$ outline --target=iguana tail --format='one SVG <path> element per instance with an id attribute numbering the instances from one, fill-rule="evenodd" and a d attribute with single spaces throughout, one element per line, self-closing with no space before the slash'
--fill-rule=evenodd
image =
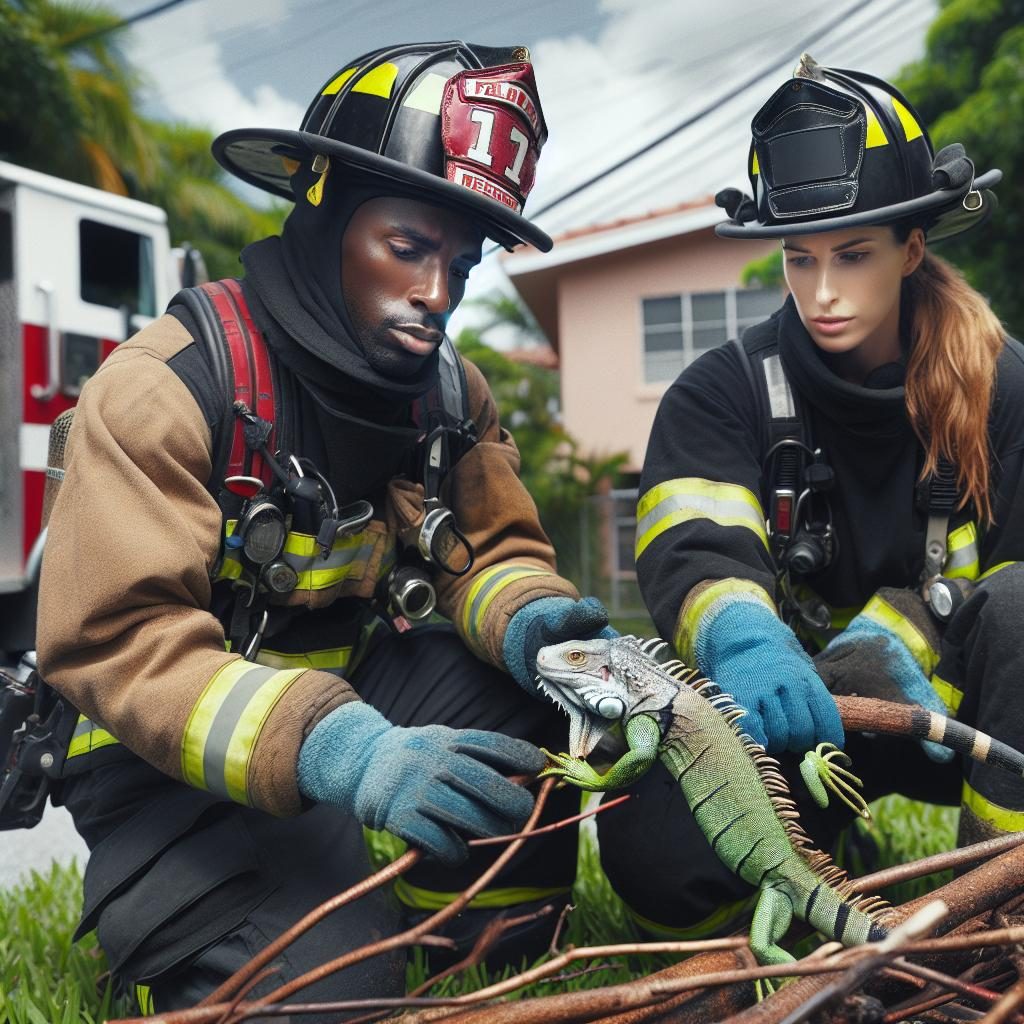
<path id="1" fill-rule="evenodd" d="M 1024 754 L 1002 742 L 955 720 L 927 710 L 916 704 L 902 704 L 870 698 L 836 695 L 835 700 L 844 726 L 847 730 L 898 735 L 933 741 L 978 762 L 989 764 L 1024 778 Z"/>
<path id="2" fill-rule="evenodd" d="M 856 895 L 846 874 L 823 853 L 810 854 L 807 870 L 797 881 L 797 900 L 802 900 L 804 905 L 796 907 L 798 915 L 820 932 L 848 946 L 881 940 L 888 932 L 878 919 L 891 912 L 891 907 L 879 897 Z"/>

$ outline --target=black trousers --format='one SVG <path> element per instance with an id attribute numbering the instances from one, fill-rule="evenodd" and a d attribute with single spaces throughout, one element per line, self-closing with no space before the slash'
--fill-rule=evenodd
<path id="1" fill-rule="evenodd" d="M 157 1012 L 192 1005 L 312 908 L 370 874 L 361 825 L 327 805 L 318 805 L 292 819 L 277 819 L 259 811 L 219 800 L 168 778 L 138 759 L 106 766 L 64 782 L 62 796 L 91 851 L 85 878 L 84 930 L 95 926 L 116 977 L 131 991 L 138 987 Z M 509 676 L 475 659 L 449 626 L 421 628 L 403 636 L 387 635 L 369 653 L 350 678 L 361 697 L 399 726 L 441 724 L 498 731 L 543 745 L 564 746 L 565 720 L 551 705 L 528 696 Z M 402 926 L 403 912 L 392 894 L 379 891 L 330 915 L 274 961 L 279 972 L 253 990 L 256 997 L 344 952 L 395 932 Z M 577 833 L 572 828 L 531 842 L 494 883 L 497 888 L 528 900 L 534 891 L 568 891 L 575 873 Z M 405 955 L 381 956 L 330 977 L 293 997 L 308 1002 L 403 994 Z M 450 893 L 464 889 L 495 857 L 494 849 L 475 851 L 466 864 L 451 870 L 425 861 L 406 876 L 414 891 Z M 575 813 L 579 794 L 563 790 L 549 805 L 547 820 Z"/>
<path id="2" fill-rule="evenodd" d="M 602 863 L 613 886 L 639 921 L 658 931 L 709 934 L 726 929 L 742 918 L 753 889 L 722 866 L 693 820 L 678 784 L 660 763 L 631 789 L 633 798 L 615 812 L 597 818 Z M 957 718 L 1020 750 L 1024 750 L 1024 644 L 1020 641 L 1024 614 L 1024 565 L 1004 568 L 985 581 L 946 628 L 935 675 L 952 686 Z M 929 761 L 915 740 L 848 734 L 846 747 L 869 801 L 894 792 L 927 802 L 961 806 L 960 843 L 965 844 L 1002 831 L 1024 830 L 1024 779 L 1000 769 L 958 757 L 945 766 Z M 824 812 L 812 803 L 798 774 L 799 758 L 789 754 L 780 759 L 806 830 L 820 849 L 831 850 L 841 830 L 852 821 L 852 813 L 837 800 Z"/>

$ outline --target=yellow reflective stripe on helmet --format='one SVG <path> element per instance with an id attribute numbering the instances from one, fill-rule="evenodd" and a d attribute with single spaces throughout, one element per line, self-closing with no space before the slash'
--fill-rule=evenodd
<path id="1" fill-rule="evenodd" d="M 536 887 L 522 886 L 505 888 L 486 888 L 472 898 L 468 905 L 469 909 L 495 909 L 567 895 L 571 892 L 571 886 L 547 887 Z M 435 911 L 444 909 L 461 896 L 461 892 L 436 891 L 411 885 L 405 878 L 399 877 L 395 882 L 394 891 L 399 900 L 405 905 L 415 909 Z"/>
<path id="2" fill-rule="evenodd" d="M 997 573 L 1009 567 L 1019 564 L 1017 561 L 1005 561 L 992 566 L 980 575 L 979 580 L 985 580 Z"/>
<path id="3" fill-rule="evenodd" d="M 977 528 L 974 522 L 970 521 L 950 532 L 947 539 L 947 548 L 948 556 L 943 575 L 949 578 L 960 578 L 977 581 L 980 571 Z"/>
<path id="4" fill-rule="evenodd" d="M 867 127 L 865 145 L 865 149 L 875 148 L 888 145 L 888 140 L 881 125 L 878 120 L 877 116 L 871 108 L 865 104 L 864 107 L 866 115 Z"/>
<path id="5" fill-rule="evenodd" d="M 370 69 L 358 79 L 352 89 L 352 93 L 362 93 L 381 97 L 386 99 L 390 98 L 393 86 L 398 73 L 398 67 L 395 63 L 386 62 Z"/>
<path id="6" fill-rule="evenodd" d="M 280 652 L 261 648 L 255 659 L 258 664 L 281 669 L 299 668 L 330 669 L 345 669 L 351 660 L 353 645 L 341 647 L 301 653 Z"/>
<path id="7" fill-rule="evenodd" d="M 647 932 L 661 939 L 685 941 L 712 937 L 737 923 L 750 911 L 757 899 L 757 894 L 719 907 L 706 918 L 687 926 L 672 926 L 657 922 L 645 917 L 628 905 L 624 904 L 626 911 L 633 921 Z"/>
<path id="8" fill-rule="evenodd" d="M 888 602 L 876 594 L 866 604 L 861 614 L 896 635 L 908 649 L 926 677 L 930 678 L 939 659 L 939 653 L 931 647 L 918 629 Z"/>
<path id="9" fill-rule="evenodd" d="M 248 769 L 253 750 L 263 727 L 276 704 L 305 669 L 282 671 L 238 659 L 224 664 L 210 680 L 189 716 L 182 740 L 182 773 L 185 781 L 195 787 L 224 795 L 239 803 L 249 804 L 248 785 Z"/>
<path id="10" fill-rule="evenodd" d="M 682 606 L 674 640 L 676 650 L 684 661 L 692 665 L 696 665 L 696 660 L 694 647 L 700 622 L 716 603 L 730 595 L 747 595 L 766 605 L 775 614 L 776 606 L 770 595 L 760 586 L 752 581 L 735 578 L 729 578 L 712 583 L 705 587 L 693 600 L 687 599 Z"/>
<path id="11" fill-rule="evenodd" d="M 976 791 L 965 780 L 962 791 L 962 804 L 970 809 L 977 817 L 990 823 L 1003 832 L 1015 832 L 1024 831 L 1024 810 L 1016 810 L 1003 807 L 989 800 Z"/>
<path id="12" fill-rule="evenodd" d="M 698 519 L 706 519 L 724 527 L 739 526 L 752 530 L 767 548 L 768 542 L 764 514 L 758 499 L 748 488 L 739 485 L 696 478 L 679 478 L 662 482 L 645 493 L 638 503 L 636 554 L 637 560 L 660 534 L 677 524 Z"/>
<path id="13" fill-rule="evenodd" d="M 84 715 L 80 715 L 68 747 L 67 758 L 85 755 L 101 748 L 121 742 L 105 729 L 89 719 Z"/>
<path id="14" fill-rule="evenodd" d="M 962 691 L 937 675 L 933 674 L 930 681 L 932 687 L 943 702 L 951 716 L 955 716 L 958 711 L 964 695 Z"/>
<path id="15" fill-rule="evenodd" d="M 358 67 L 352 67 L 341 72 L 336 78 L 331 81 L 323 91 L 322 95 L 336 95 L 349 79 L 359 70 Z"/>
<path id="16" fill-rule="evenodd" d="M 549 571 L 532 566 L 503 563 L 481 572 L 468 591 L 463 605 L 462 622 L 464 633 L 468 636 L 474 636 L 478 633 L 490 604 L 501 591 L 510 584 L 529 577 L 551 575 Z"/>
<path id="17" fill-rule="evenodd" d="M 906 141 L 911 141 L 923 135 L 923 131 L 920 126 L 906 106 L 894 96 L 890 98 L 894 109 L 901 123 L 904 130 Z"/>

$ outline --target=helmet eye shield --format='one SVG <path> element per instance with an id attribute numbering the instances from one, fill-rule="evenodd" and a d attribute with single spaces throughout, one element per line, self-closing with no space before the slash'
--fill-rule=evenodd
<path id="1" fill-rule="evenodd" d="M 768 207 L 773 217 L 781 219 L 812 216 L 823 213 L 851 209 L 856 202 L 859 190 L 858 178 L 865 148 L 867 117 L 863 105 L 814 82 L 797 81 L 780 88 L 752 121 L 753 141 L 758 160 L 758 174 L 754 177 L 755 193 Z M 799 102 L 793 103 L 794 91 L 800 94 Z"/>

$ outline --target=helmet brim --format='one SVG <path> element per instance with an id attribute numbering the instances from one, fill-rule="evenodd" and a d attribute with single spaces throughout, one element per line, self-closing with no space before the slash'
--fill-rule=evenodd
<path id="1" fill-rule="evenodd" d="M 282 129 L 236 129 L 220 134 L 212 144 L 213 156 L 226 170 L 245 182 L 279 197 L 295 201 L 285 159 L 305 162 L 317 154 L 323 154 L 364 176 L 394 182 L 423 194 L 424 199 L 461 210 L 479 223 L 488 237 L 510 250 L 520 244 L 529 244 L 545 253 L 554 246 L 550 236 L 521 215 L 493 200 L 420 169 L 352 145 L 307 132 Z"/>
<path id="2" fill-rule="evenodd" d="M 989 218 L 996 206 L 996 198 L 991 190 L 1003 177 L 1001 170 L 993 169 L 976 178 L 971 184 L 958 189 L 938 190 L 923 196 L 885 207 L 824 219 L 809 221 L 766 225 L 756 220 L 742 223 L 729 220 L 715 226 L 716 235 L 728 238 L 767 238 L 778 239 L 795 235 L 823 233 L 852 227 L 886 224 L 917 216 L 934 216 L 936 221 L 928 231 L 928 242 L 941 241 L 977 226 Z M 980 196 L 980 205 L 972 209 L 964 207 L 964 199 L 972 190 Z"/>

